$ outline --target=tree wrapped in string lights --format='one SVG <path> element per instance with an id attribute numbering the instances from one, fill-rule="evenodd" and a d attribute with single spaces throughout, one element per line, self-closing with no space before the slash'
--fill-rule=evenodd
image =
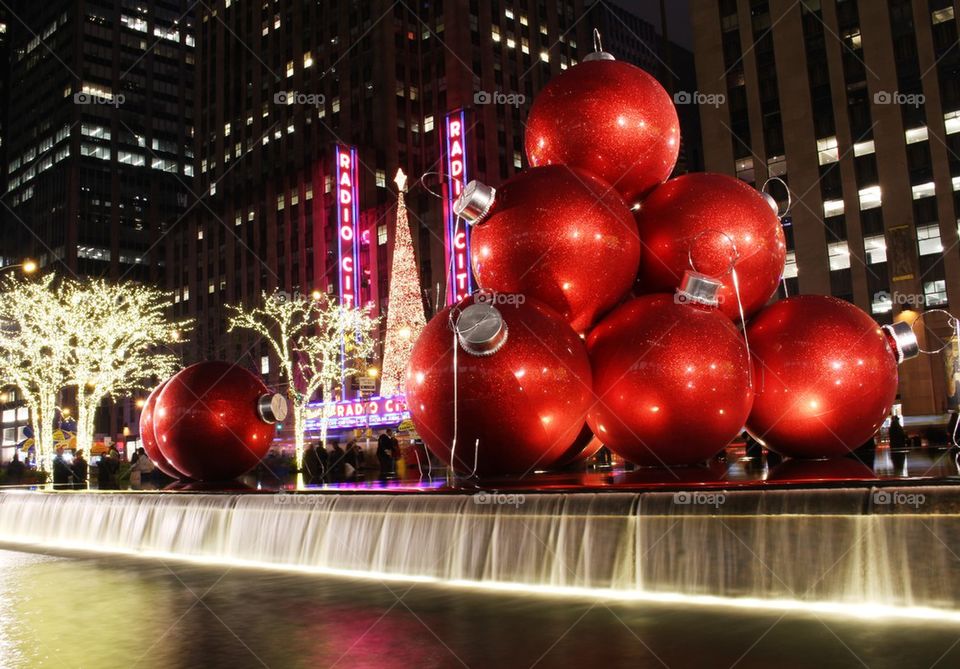
<path id="1" fill-rule="evenodd" d="M 67 324 L 70 319 L 59 291 L 60 286 L 52 274 L 35 281 L 6 278 L 0 298 L 0 375 L 5 383 L 17 387 L 30 413 L 33 432 L 35 460 L 39 468 L 49 471 L 52 465 L 54 442 L 54 418 L 57 410 L 59 392 L 69 383 L 71 348 Z"/>
<path id="2" fill-rule="evenodd" d="M 406 175 L 399 168 L 395 180 L 399 190 L 398 197 L 393 255 L 391 268 L 385 340 L 380 393 L 383 397 L 401 393 L 405 370 L 413 349 L 414 344 L 425 326 L 425 321 L 420 282 L 408 220 L 405 201 Z"/>
<path id="3" fill-rule="evenodd" d="M 263 293 L 262 305 L 247 309 L 240 305 L 231 305 L 232 315 L 229 322 L 229 331 L 240 329 L 252 331 L 268 342 L 278 360 L 281 380 L 287 384 L 293 418 L 297 468 L 302 469 L 305 445 L 306 405 L 316 395 L 325 402 L 331 400 L 335 389 L 340 388 L 343 380 L 365 370 L 367 358 L 373 354 L 378 320 L 370 316 L 367 309 L 344 306 L 333 297 L 317 292 L 311 297 L 274 290 L 271 294 Z M 321 424 L 321 437 L 325 442 L 328 416 L 324 413 Z"/>
<path id="4" fill-rule="evenodd" d="M 178 370 L 179 362 L 168 345 L 188 326 L 188 322 L 171 323 L 165 313 L 170 305 L 170 295 L 153 287 L 134 284 L 113 284 L 98 278 L 86 282 L 66 281 L 61 290 L 61 299 L 70 314 L 66 327 L 70 338 L 70 383 L 76 387 L 77 415 L 77 447 L 89 453 L 93 444 L 95 411 L 106 398 L 129 394 L 149 387 L 154 379 L 166 379 Z"/>

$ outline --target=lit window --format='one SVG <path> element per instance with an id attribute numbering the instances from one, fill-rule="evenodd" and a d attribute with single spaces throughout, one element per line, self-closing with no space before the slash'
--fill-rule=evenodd
<path id="1" fill-rule="evenodd" d="M 289 61 L 287 64 L 286 69 L 286 76 L 288 77 L 292 77 L 294 73 L 294 66 L 293 61 Z"/>
<path id="2" fill-rule="evenodd" d="M 434 118 L 431 114 L 424 119 L 423 130 L 426 133 L 431 132 L 434 128 Z"/>
<path id="3" fill-rule="evenodd" d="M 516 17 L 515 16 L 512 10 L 512 9 L 507 8 L 506 10 L 505 8 L 505 17 L 512 20 Z"/>
<path id="4" fill-rule="evenodd" d="M 859 157 L 865 155 L 873 154 L 875 151 L 875 145 L 873 140 L 866 140 L 868 141 L 859 142 L 854 144 L 854 156 Z"/>
<path id="5" fill-rule="evenodd" d="M 931 14 L 931 20 L 933 25 L 935 25 L 954 20 L 954 8 L 950 6 L 943 9 L 933 11 Z"/>
<path id="6" fill-rule="evenodd" d="M 516 43 L 514 39 L 512 38 L 508 38 L 507 41 L 507 46 L 512 49 L 516 47 Z"/>
<path id="7" fill-rule="evenodd" d="M 230 135 L 232 127 L 231 123 L 227 122 L 229 123 L 225 123 L 224 128 L 224 136 L 226 137 Z"/>
<path id="8" fill-rule="evenodd" d="M 303 59 L 303 65 L 304 69 L 308 69 L 308 68 L 312 67 L 313 63 L 312 52 L 309 51 L 304 54 Z"/>
<path id="9" fill-rule="evenodd" d="M 380 188 L 386 188 L 386 180 L 385 171 L 381 169 L 376 169 L 375 176 L 376 186 Z"/>
<path id="10" fill-rule="evenodd" d="M 492 26 L 491 33 L 491 37 L 494 42 L 499 43 L 501 39 L 500 31 L 498 26 Z"/>
<path id="11" fill-rule="evenodd" d="M 203 240 L 204 238 L 204 233 L 203 228 L 198 226 L 197 235 L 197 239 L 199 240 Z"/>
<path id="12" fill-rule="evenodd" d="M 932 181 L 921 184 L 913 185 L 912 188 L 912 196 L 914 200 L 933 196 L 935 193 L 935 185 Z"/>
<path id="13" fill-rule="evenodd" d="M 936 224 L 917 226 L 916 231 L 918 243 L 919 256 L 930 255 L 942 253 L 943 249 L 940 236 L 939 226 Z"/>
<path id="14" fill-rule="evenodd" d="M 749 157 L 743 159 L 737 160 L 735 165 L 737 178 L 752 184 L 755 179 L 753 157 Z"/>
<path id="15" fill-rule="evenodd" d="M 378 245 L 383 245 L 387 243 L 388 237 L 387 225 L 379 225 L 377 233 Z"/>
<path id="16" fill-rule="evenodd" d="M 881 190 L 879 185 L 874 185 L 859 190 L 858 194 L 860 203 L 860 210 L 866 210 L 878 207 L 882 204 Z"/>
<path id="17" fill-rule="evenodd" d="M 870 236 L 864 237 L 864 248 L 866 257 L 868 264 L 877 264 L 886 262 L 886 248 L 885 237 L 881 235 Z"/>
<path id="18" fill-rule="evenodd" d="M 269 356 L 264 354 L 261 358 L 261 374 L 268 374 L 270 370 Z"/>
<path id="19" fill-rule="evenodd" d="M 545 62 L 549 62 L 550 59 L 549 54 L 547 51 L 541 51 L 540 53 L 540 57 L 541 61 Z"/>
<path id="20" fill-rule="evenodd" d="M 786 175 L 787 171 L 786 159 L 785 156 L 774 156 L 768 159 L 768 176 L 773 177 L 782 177 Z"/>
<path id="21" fill-rule="evenodd" d="M 339 113 L 340 109 L 340 101 L 339 97 L 335 97 L 332 101 L 331 106 L 332 113 Z"/>
<path id="22" fill-rule="evenodd" d="M 792 251 L 786 254 L 786 258 L 782 276 L 784 279 L 795 278 L 798 276 L 798 269 L 796 259 L 796 253 Z"/>
<path id="23" fill-rule="evenodd" d="M 905 132 L 905 139 L 907 144 L 917 143 L 928 139 L 928 131 L 926 126 L 920 126 L 920 127 L 908 129 Z"/>
<path id="24" fill-rule="evenodd" d="M 828 248 L 829 266 L 831 271 L 846 269 L 850 268 L 850 256 L 847 241 L 828 243 Z"/>
<path id="25" fill-rule="evenodd" d="M 821 166 L 827 164 L 839 161 L 839 155 L 837 139 L 834 135 L 823 139 L 818 139 L 817 143 L 819 163 Z"/>
<path id="26" fill-rule="evenodd" d="M 824 217 L 829 217 L 841 214 L 844 212 L 844 203 L 842 199 L 835 199 L 833 200 L 825 200 L 823 204 Z"/>
<path id="27" fill-rule="evenodd" d="M 945 131 L 947 135 L 960 132 L 960 111 L 953 111 L 944 114 Z"/>
<path id="28" fill-rule="evenodd" d="M 947 302 L 947 297 L 945 284 L 945 280 L 936 280 L 923 283 L 925 305 L 928 307 L 939 306 L 944 306 Z"/>
<path id="29" fill-rule="evenodd" d="M 876 293 L 873 297 L 871 305 L 871 312 L 874 314 L 886 314 L 891 312 L 893 307 L 891 296 L 887 291 L 881 291 Z"/>

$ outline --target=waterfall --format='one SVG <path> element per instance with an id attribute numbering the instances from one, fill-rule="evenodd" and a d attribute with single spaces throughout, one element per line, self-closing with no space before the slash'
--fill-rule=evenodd
<path id="1" fill-rule="evenodd" d="M 56 549 L 83 549 L 389 578 L 420 579 L 463 585 L 598 592 L 613 596 L 718 598 L 747 601 L 819 603 L 872 609 L 925 607 L 960 614 L 960 514 L 956 513 L 958 495 L 949 487 L 910 488 L 910 492 L 924 498 L 923 506 L 877 504 L 875 489 L 723 491 L 710 503 L 690 503 L 670 492 L 470 495 L 460 494 L 208 494 L 7 492 L 0 494 L 0 542 Z"/>

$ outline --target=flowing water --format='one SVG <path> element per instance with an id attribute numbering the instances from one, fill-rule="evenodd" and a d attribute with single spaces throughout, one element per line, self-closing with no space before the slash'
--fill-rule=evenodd
<path id="1" fill-rule="evenodd" d="M 294 494 L 0 493 L 0 541 L 52 548 L 123 552 L 230 565 L 260 565 L 376 578 L 440 581 L 459 586 L 533 589 L 657 600 L 683 596 L 707 604 L 711 598 L 733 598 L 750 604 L 784 605 L 799 600 L 823 607 L 842 605 L 869 614 L 888 612 L 886 607 L 941 610 L 960 621 L 960 498 L 951 487 L 914 487 L 887 504 L 872 489 L 732 491 L 721 493 L 438 494 L 418 495 L 352 494 Z"/>

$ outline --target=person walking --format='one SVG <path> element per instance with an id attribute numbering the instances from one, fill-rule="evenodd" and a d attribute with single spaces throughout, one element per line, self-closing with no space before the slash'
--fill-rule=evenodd
<path id="1" fill-rule="evenodd" d="M 88 468 L 88 464 L 84 457 L 84 451 L 81 449 L 75 453 L 72 465 L 73 479 L 73 489 L 81 490 L 87 488 Z"/>
<path id="2" fill-rule="evenodd" d="M 137 449 L 131 462 L 130 479 L 130 484 L 131 488 L 138 490 L 142 488 L 142 478 L 143 474 L 148 474 L 153 471 L 155 465 L 146 454 L 142 447 Z"/>
<path id="3" fill-rule="evenodd" d="M 97 464 L 98 484 L 98 489 L 103 490 L 114 490 L 119 489 L 117 475 L 119 468 L 119 453 L 114 449 L 112 449 L 101 456 Z"/>
<path id="4" fill-rule="evenodd" d="M 22 483 L 25 468 L 23 463 L 19 457 L 19 451 L 15 451 L 13 458 L 7 466 L 6 477 L 8 484 L 14 485 L 18 485 Z"/>
<path id="5" fill-rule="evenodd" d="M 903 450 L 906 446 L 907 437 L 904 429 L 901 424 L 899 416 L 893 415 L 891 418 L 891 423 L 889 429 L 889 445 L 891 450 Z"/>
<path id="6" fill-rule="evenodd" d="M 333 442 L 333 446 L 330 453 L 330 463 L 329 467 L 330 475 L 331 482 L 341 482 L 345 480 L 346 476 L 346 453 L 338 442 Z"/>
<path id="7" fill-rule="evenodd" d="M 321 450 L 315 443 L 309 447 L 305 453 L 303 462 L 307 483 L 313 485 L 319 485 L 323 483 L 324 472 L 324 461 L 319 452 Z"/>
<path id="8" fill-rule="evenodd" d="M 395 477 L 395 459 L 397 455 L 398 443 L 391 428 L 387 428 L 383 434 L 378 438 L 377 456 L 380 468 L 380 478 L 385 479 Z"/>
<path id="9" fill-rule="evenodd" d="M 355 439 L 348 442 L 346 449 L 345 462 L 346 460 L 346 478 L 351 481 L 362 480 L 363 476 L 362 472 L 363 460 L 363 455 L 356 440 Z"/>
<path id="10" fill-rule="evenodd" d="M 56 455 L 53 461 L 53 479 L 54 489 L 67 489 L 71 487 L 72 471 L 64 456 L 64 449 L 61 445 L 56 448 Z"/>

